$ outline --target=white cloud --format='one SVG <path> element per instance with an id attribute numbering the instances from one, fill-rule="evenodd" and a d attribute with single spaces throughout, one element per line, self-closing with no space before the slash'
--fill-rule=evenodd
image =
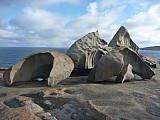
<path id="1" fill-rule="evenodd" d="M 129 30 L 130 34 L 131 33 L 133 40 L 135 40 L 138 45 L 141 46 L 146 46 L 159 45 L 160 43 L 160 32 L 159 28 L 160 24 L 160 4 L 156 4 L 158 5 L 153 5 L 147 10 L 149 11 L 143 12 L 138 13 L 140 14 L 135 15 L 131 18 L 127 20 L 124 24 Z"/>
<path id="2" fill-rule="evenodd" d="M 24 38 L 20 37 L 14 38 L 18 41 L 22 41 L 19 39 L 22 39 L 27 42 L 31 42 L 34 43 L 30 45 L 35 46 L 49 46 L 54 47 L 52 46 L 59 47 L 63 47 L 61 46 L 69 47 L 73 42 L 89 32 L 96 31 L 97 29 L 100 31 L 100 35 L 104 37 L 106 37 L 107 33 L 113 33 L 113 32 L 106 30 L 110 28 L 111 23 L 116 20 L 120 9 L 116 9 L 109 12 L 99 12 L 99 9 L 96 2 L 94 2 L 89 4 L 87 8 L 85 8 L 89 11 L 87 13 L 72 20 L 63 16 L 43 9 L 34 8 L 28 7 L 30 8 L 25 8 L 21 14 L 15 18 L 10 21 L 11 26 L 16 26 L 19 30 L 13 30 L 13 33 L 18 34 L 19 34 L 20 29 L 22 31 L 24 31 L 20 33 L 23 34 Z"/>
<path id="3" fill-rule="evenodd" d="M 92 4 L 91 2 L 87 8 L 88 12 L 94 15 L 98 14 L 97 13 L 97 2 L 93 2 Z"/>
<path id="4" fill-rule="evenodd" d="M 50 30 L 52 28 L 58 29 L 63 26 L 64 22 L 63 21 L 63 17 L 45 10 L 38 9 L 26 8 L 28 9 L 24 9 L 23 13 L 19 16 L 18 15 L 15 19 L 11 20 L 11 24 L 22 28 L 24 29 L 36 31 L 43 30 Z"/>
<path id="5" fill-rule="evenodd" d="M 159 24 L 160 18 L 160 4 L 153 4 L 149 1 L 141 0 L 123 0 L 125 1 L 115 0 L 112 1 L 108 0 L 99 0 L 89 3 L 86 9 L 86 13 L 80 16 L 76 17 L 64 17 L 64 15 L 59 13 L 55 13 L 46 9 L 46 6 L 59 5 L 63 3 L 74 4 L 79 4 L 80 0 L 37 0 L 28 0 L 26 1 L 16 0 L 12 3 L 7 0 L 5 2 L 0 1 L 0 6 L 8 6 L 13 7 L 22 5 L 23 11 L 17 16 L 16 16 L 8 22 L 0 18 L 0 41 L 5 43 L 6 45 L 21 46 L 35 46 L 58 47 L 68 47 L 76 40 L 82 37 L 89 32 L 99 30 L 101 37 L 109 42 L 120 26 L 120 25 L 124 25 L 128 29 L 131 36 L 136 43 L 140 46 L 147 46 L 151 45 L 160 44 L 159 39 L 160 41 L 160 36 L 158 35 L 160 30 Z M 127 11 L 129 7 L 132 7 L 131 11 Z M 145 42 L 143 41 L 150 41 L 150 43 Z M 130 17 L 127 20 L 126 17 Z M 132 14 L 129 13 L 132 12 Z"/>

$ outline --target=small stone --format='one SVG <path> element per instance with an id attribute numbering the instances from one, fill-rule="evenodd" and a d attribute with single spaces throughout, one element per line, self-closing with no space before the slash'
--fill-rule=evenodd
<path id="1" fill-rule="evenodd" d="M 70 109 L 66 109 L 64 112 L 66 114 L 71 114 L 72 111 Z"/>
<path id="2" fill-rule="evenodd" d="M 75 113 L 74 112 L 71 116 L 71 119 L 73 120 L 77 120 L 78 119 L 78 115 Z"/>
<path id="3" fill-rule="evenodd" d="M 6 95 L 6 93 L 0 93 L 0 98 L 3 97 L 7 96 Z"/>
<path id="4" fill-rule="evenodd" d="M 133 96 L 140 98 L 144 98 L 145 96 L 145 95 L 140 93 L 134 92 L 133 91 Z"/>
<path id="5" fill-rule="evenodd" d="M 160 108 L 156 107 L 154 108 L 146 108 L 146 111 L 151 114 L 155 116 L 156 116 L 160 117 Z"/>

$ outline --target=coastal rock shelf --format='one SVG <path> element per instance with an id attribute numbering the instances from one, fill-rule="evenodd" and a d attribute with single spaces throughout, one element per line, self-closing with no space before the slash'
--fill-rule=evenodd
<path id="1" fill-rule="evenodd" d="M 80 120 L 134 120 L 140 119 L 149 120 L 160 120 L 160 68 L 159 70 L 160 61 L 152 58 L 145 57 L 139 54 L 138 49 L 139 48 L 132 40 L 126 28 L 122 26 L 117 32 L 109 44 L 100 38 L 98 31 L 90 33 L 79 39 L 71 46 L 66 55 L 55 51 L 44 51 L 32 54 L 18 62 L 18 63 L 7 69 L 0 69 L 0 119 L 3 120 Z M 125 84 L 118 84 L 123 83 Z"/>
<path id="2" fill-rule="evenodd" d="M 10 86 L 15 82 L 24 81 L 28 81 L 36 79 L 43 80 L 48 79 L 48 86 L 53 86 L 63 80 L 69 77 L 73 70 L 82 70 L 91 71 L 88 77 L 88 81 L 94 82 L 98 82 L 108 80 L 115 76 L 117 77 L 115 80 L 122 83 L 127 80 L 134 79 L 134 74 L 138 75 L 143 79 L 151 79 L 155 75 L 150 67 L 154 67 L 158 66 L 159 62 L 149 58 L 141 56 L 138 52 L 139 47 L 134 43 L 129 34 L 127 29 L 123 26 L 119 28 L 119 29 L 110 42 L 108 46 L 105 40 L 101 39 L 98 31 L 89 33 L 84 36 L 73 43 L 66 54 L 67 55 L 54 51 L 44 51 L 39 53 L 33 54 L 23 59 L 19 62 L 7 70 L 4 74 L 4 80 L 6 84 Z"/>
<path id="3" fill-rule="evenodd" d="M 46 119 L 47 120 L 53 119 L 54 120 L 62 120 L 62 116 L 68 120 L 76 119 L 80 118 L 84 120 L 93 120 L 91 119 L 100 120 L 111 120 L 126 119 L 130 119 L 137 120 L 135 119 L 155 120 L 159 120 L 160 116 L 160 105 L 159 107 L 160 99 L 160 73 L 160 69 L 153 69 L 156 74 L 152 79 L 147 81 L 139 81 L 137 78 L 133 81 L 127 82 L 124 84 L 115 84 L 115 81 L 109 82 L 104 82 L 100 84 L 91 83 L 87 83 L 87 76 L 85 77 L 80 76 L 74 77 L 70 77 L 63 81 L 67 85 L 60 84 L 52 88 L 48 87 L 46 83 L 44 86 L 44 82 L 36 82 L 38 81 L 23 83 L 23 82 L 16 84 L 9 88 L 3 84 L 0 85 L 0 114 L 1 120 L 23 120 L 36 120 L 34 119 L 42 120 Z"/>

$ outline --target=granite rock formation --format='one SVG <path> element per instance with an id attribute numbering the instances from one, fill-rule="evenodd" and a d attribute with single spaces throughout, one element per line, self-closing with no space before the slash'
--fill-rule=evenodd
<path id="1" fill-rule="evenodd" d="M 5 71 L 3 76 L 4 78 L 5 83 L 9 86 L 13 84 L 15 82 L 24 81 L 28 81 L 40 78 L 46 80 L 44 79 L 48 79 L 48 85 L 51 86 L 70 76 L 71 73 L 74 67 L 74 64 L 72 60 L 67 56 L 66 55 L 59 52 L 53 51 L 45 51 L 33 54 L 23 59 L 16 64 L 11 67 Z"/>
<path id="2" fill-rule="evenodd" d="M 98 31 L 90 33 L 89 33 L 80 39 L 73 43 L 71 47 L 69 49 L 67 53 L 68 56 L 73 60 L 75 67 L 75 68 L 82 69 L 90 69 L 94 67 L 94 66 L 101 57 L 103 53 L 98 49 L 103 49 L 103 46 L 104 48 L 106 44 L 107 46 L 107 42 L 100 38 Z"/>
<path id="3" fill-rule="evenodd" d="M 123 26 L 121 26 L 110 42 L 108 46 L 113 47 L 126 47 L 130 48 L 135 51 L 137 52 L 139 48 L 132 40 L 129 33 L 128 34 L 128 30 Z"/>
<path id="4" fill-rule="evenodd" d="M 120 51 L 121 54 L 123 54 L 124 65 L 126 65 L 130 64 L 133 68 L 133 73 L 139 75 L 141 78 L 146 79 L 151 79 L 153 75 L 154 76 L 155 75 L 151 68 L 147 65 L 139 55 L 140 54 L 138 54 L 134 51 L 130 49 L 126 48 L 122 48 Z"/>
<path id="5" fill-rule="evenodd" d="M 118 52 L 116 51 L 118 50 L 114 50 L 110 52 L 105 54 L 104 56 L 100 58 L 100 59 L 97 63 L 96 65 L 91 71 L 88 77 L 88 81 L 97 82 L 104 81 L 111 78 L 111 77 L 119 74 L 122 70 L 124 65 L 123 56 L 123 55 Z"/>
<path id="6" fill-rule="evenodd" d="M 107 80 L 115 76 L 117 76 L 116 80 L 122 83 L 126 80 L 130 80 L 132 79 L 134 75 L 132 74 L 136 74 L 140 76 L 141 78 L 146 79 L 150 79 L 155 75 L 151 68 L 146 64 L 136 52 L 128 48 L 117 48 L 119 49 L 114 49 L 108 53 L 107 53 L 98 61 L 96 65 L 91 71 L 88 77 L 88 81 L 94 82 L 98 82 Z"/>

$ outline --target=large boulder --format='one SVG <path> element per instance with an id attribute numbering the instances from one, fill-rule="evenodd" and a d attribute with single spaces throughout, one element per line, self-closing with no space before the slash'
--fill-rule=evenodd
<path id="1" fill-rule="evenodd" d="M 126 80 L 130 80 L 135 77 L 134 76 L 133 74 L 136 74 L 140 76 L 141 78 L 146 79 L 150 79 L 155 75 L 151 68 L 148 66 L 136 52 L 128 48 L 117 48 L 119 49 L 114 49 L 111 51 L 110 51 L 107 53 L 102 57 L 100 59 L 95 66 L 91 71 L 88 77 L 88 81 L 94 82 L 98 82 L 107 80 L 115 76 L 117 77 L 116 79 L 117 81 L 122 83 Z"/>
<path id="2" fill-rule="evenodd" d="M 96 65 L 91 71 L 88 77 L 88 81 L 95 82 L 105 81 L 105 80 L 109 79 L 114 76 L 119 75 L 122 70 L 124 65 L 123 56 L 123 55 L 116 50 L 114 50 L 112 51 L 107 53 L 102 57 L 100 59 Z"/>
<path id="3" fill-rule="evenodd" d="M 130 48 L 135 51 L 137 52 L 139 48 L 132 40 L 129 33 L 128 34 L 128 30 L 123 26 L 121 26 L 110 42 L 108 46 L 113 47 L 126 47 Z"/>
<path id="4" fill-rule="evenodd" d="M 46 79 L 48 79 L 48 85 L 51 86 L 70 76 L 71 73 L 74 68 L 74 64 L 72 60 L 66 55 L 62 53 L 54 51 L 44 51 L 42 52 L 36 53 L 29 56 L 23 59 L 16 64 L 11 67 L 4 72 L 4 79 L 5 83 L 9 86 L 13 84 L 15 82 L 24 81 L 28 81 L 39 78 Z"/>
<path id="5" fill-rule="evenodd" d="M 134 51 L 128 48 L 123 48 L 121 49 L 120 47 L 120 53 L 123 54 L 124 64 L 125 65 L 126 65 L 130 64 L 133 68 L 133 73 L 134 73 L 140 76 L 141 78 L 146 79 L 151 79 L 153 75 L 154 76 L 155 75 L 151 68 L 146 64 L 140 56 L 139 54 L 138 54 Z"/>
<path id="6" fill-rule="evenodd" d="M 69 49 L 67 53 L 67 54 L 73 61 L 75 65 L 75 68 L 82 69 L 90 69 L 94 67 L 94 66 L 101 57 L 103 53 L 98 49 L 105 47 L 103 46 L 107 45 L 107 42 L 100 38 L 99 35 L 98 31 L 94 32 L 93 32 L 86 35 L 72 44 L 72 45 Z"/>

